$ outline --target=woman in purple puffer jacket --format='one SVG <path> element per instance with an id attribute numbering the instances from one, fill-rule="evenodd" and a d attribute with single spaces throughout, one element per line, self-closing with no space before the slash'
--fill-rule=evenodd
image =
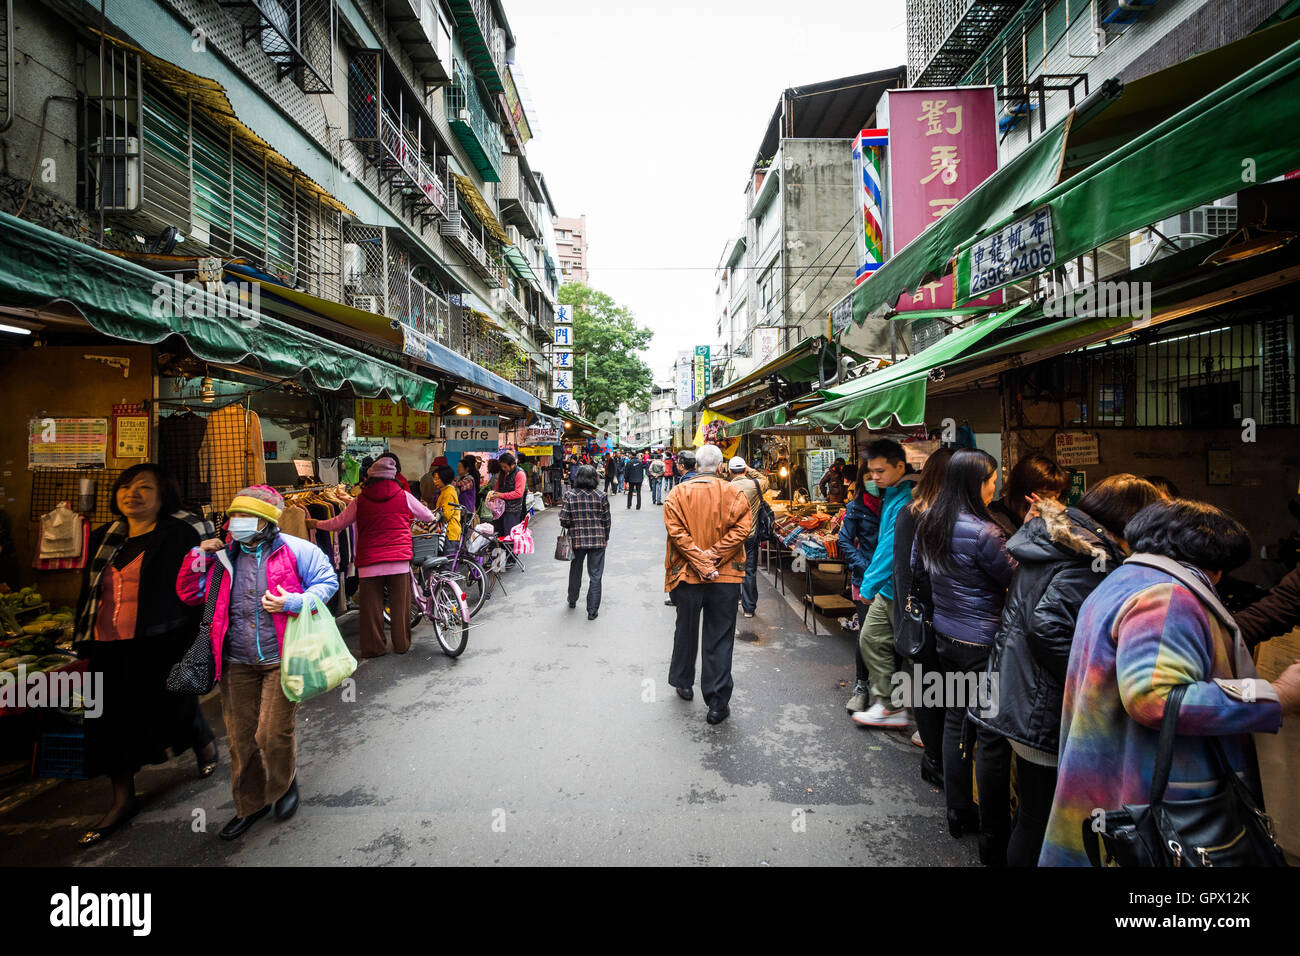
<path id="1" fill-rule="evenodd" d="M 984 677 L 989 656 L 998 631 L 1007 591 L 1016 563 L 1006 550 L 1006 535 L 986 510 L 996 488 L 997 463 L 991 455 L 977 449 L 961 449 L 951 457 L 937 500 L 918 518 L 911 565 L 914 573 L 924 568 L 930 578 L 937 652 L 944 671 L 944 687 L 968 690 Z M 1005 738 L 976 726 L 966 718 L 966 708 L 981 703 L 978 699 L 947 700 L 943 740 L 943 771 L 949 830 L 955 838 L 966 832 L 980 832 L 983 862 L 999 863 L 989 855 L 991 848 L 1004 845 L 1009 823 L 996 813 L 983 820 L 974 806 L 970 765 L 971 750 L 978 735 L 976 770 L 981 794 L 980 808 L 1006 806 L 1011 751 Z M 980 687 L 980 693 L 988 695 L 992 688 Z"/>

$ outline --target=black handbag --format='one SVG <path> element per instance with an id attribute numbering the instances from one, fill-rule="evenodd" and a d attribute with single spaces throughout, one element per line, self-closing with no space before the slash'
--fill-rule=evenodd
<path id="1" fill-rule="evenodd" d="M 200 626 L 196 638 L 179 662 L 172 666 L 165 683 L 167 691 L 179 694 L 202 695 L 209 693 L 216 684 L 216 666 L 211 643 L 210 632 L 225 567 L 218 562 L 209 577 L 206 602 Z"/>
<path id="2" fill-rule="evenodd" d="M 1223 783 L 1216 795 L 1192 800 L 1166 802 L 1164 798 L 1172 764 L 1177 717 L 1187 685 L 1181 685 L 1170 691 L 1162 723 L 1148 806 L 1129 805 L 1089 817 L 1082 824 L 1084 846 L 1093 867 L 1103 866 L 1099 848 L 1106 848 L 1105 866 L 1131 867 L 1286 866 L 1285 858 L 1274 837 L 1271 821 L 1247 785 L 1232 770 L 1217 736 L 1204 737 L 1212 764 L 1217 764 Z"/>
<path id="3" fill-rule="evenodd" d="M 911 579 L 911 585 L 894 632 L 894 644 L 896 652 L 904 658 L 914 660 L 931 655 L 935 652 L 936 642 L 931 609 L 924 604 L 916 593 L 916 573 Z"/>

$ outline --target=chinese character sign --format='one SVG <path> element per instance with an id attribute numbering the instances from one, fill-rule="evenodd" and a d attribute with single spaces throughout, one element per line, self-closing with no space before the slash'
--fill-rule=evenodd
<path id="1" fill-rule="evenodd" d="M 711 385 L 710 346 L 696 346 L 695 351 L 695 366 L 694 393 L 696 400 L 708 394 Z"/>
<path id="2" fill-rule="evenodd" d="M 888 225 L 892 252 L 896 254 L 998 169 L 995 91 L 991 86 L 941 89 L 890 90 L 886 92 L 889 123 L 888 154 Z M 946 277 L 899 298 L 898 311 L 953 308 L 953 278 Z M 997 304 L 1002 301 L 999 293 L 977 304 Z"/>
<path id="3" fill-rule="evenodd" d="M 981 239 L 962 254 L 957 263 L 956 276 L 959 297 L 984 294 L 1003 285 L 1022 280 L 1052 266 L 1055 260 L 1050 206 L 1043 206 L 1024 217 Z"/>
<path id="4" fill-rule="evenodd" d="M 562 411 L 577 412 L 577 403 L 573 400 L 572 390 L 574 386 L 573 373 L 574 354 L 572 350 L 575 344 L 573 334 L 574 308 L 573 304 L 559 304 L 556 308 L 554 335 L 555 355 L 552 400 L 556 407 Z"/>
<path id="5" fill-rule="evenodd" d="M 677 402 L 679 406 L 684 407 L 691 404 L 696 400 L 694 395 L 693 358 L 692 352 L 688 350 L 683 350 L 678 352 L 676 367 L 677 377 Z"/>

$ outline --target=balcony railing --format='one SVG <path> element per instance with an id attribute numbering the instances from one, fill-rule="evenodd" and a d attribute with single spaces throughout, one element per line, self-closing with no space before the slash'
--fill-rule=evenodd
<path id="1" fill-rule="evenodd" d="M 505 53 L 505 31 L 497 24 L 490 0 L 449 0 L 449 6 L 459 28 L 461 41 L 470 59 L 493 94 L 504 93 Z"/>
<path id="2" fill-rule="evenodd" d="M 417 194 L 443 215 L 447 215 L 447 192 L 440 179 L 431 167 L 423 158 L 422 151 L 398 126 L 392 117 L 385 113 L 381 117 L 381 143 L 386 163 L 393 165 L 400 171 L 399 180 L 404 192 Z"/>
<path id="3" fill-rule="evenodd" d="M 445 89 L 445 106 L 450 127 L 467 152 L 485 182 L 500 182 L 504 136 L 479 94 L 475 77 L 458 63 L 453 72 L 453 82 Z"/>
<path id="4" fill-rule="evenodd" d="M 523 324 L 528 325 L 530 320 L 527 310 L 523 304 L 510 290 L 508 286 L 497 290 L 497 295 L 501 304 L 514 313 Z"/>

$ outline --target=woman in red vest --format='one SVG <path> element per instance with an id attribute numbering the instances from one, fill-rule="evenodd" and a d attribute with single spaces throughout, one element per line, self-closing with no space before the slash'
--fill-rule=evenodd
<path id="1" fill-rule="evenodd" d="M 356 563 L 359 569 L 360 637 L 360 657 L 367 658 L 381 656 L 387 652 L 383 621 L 386 590 L 391 622 L 393 651 L 399 654 L 405 654 L 410 646 L 410 567 L 413 551 L 410 523 L 412 516 L 421 521 L 435 521 L 432 512 L 398 483 L 395 460 L 386 457 L 376 460 L 367 473 L 363 489 L 341 514 L 326 521 L 308 520 L 309 528 L 333 532 L 357 523 Z"/>

